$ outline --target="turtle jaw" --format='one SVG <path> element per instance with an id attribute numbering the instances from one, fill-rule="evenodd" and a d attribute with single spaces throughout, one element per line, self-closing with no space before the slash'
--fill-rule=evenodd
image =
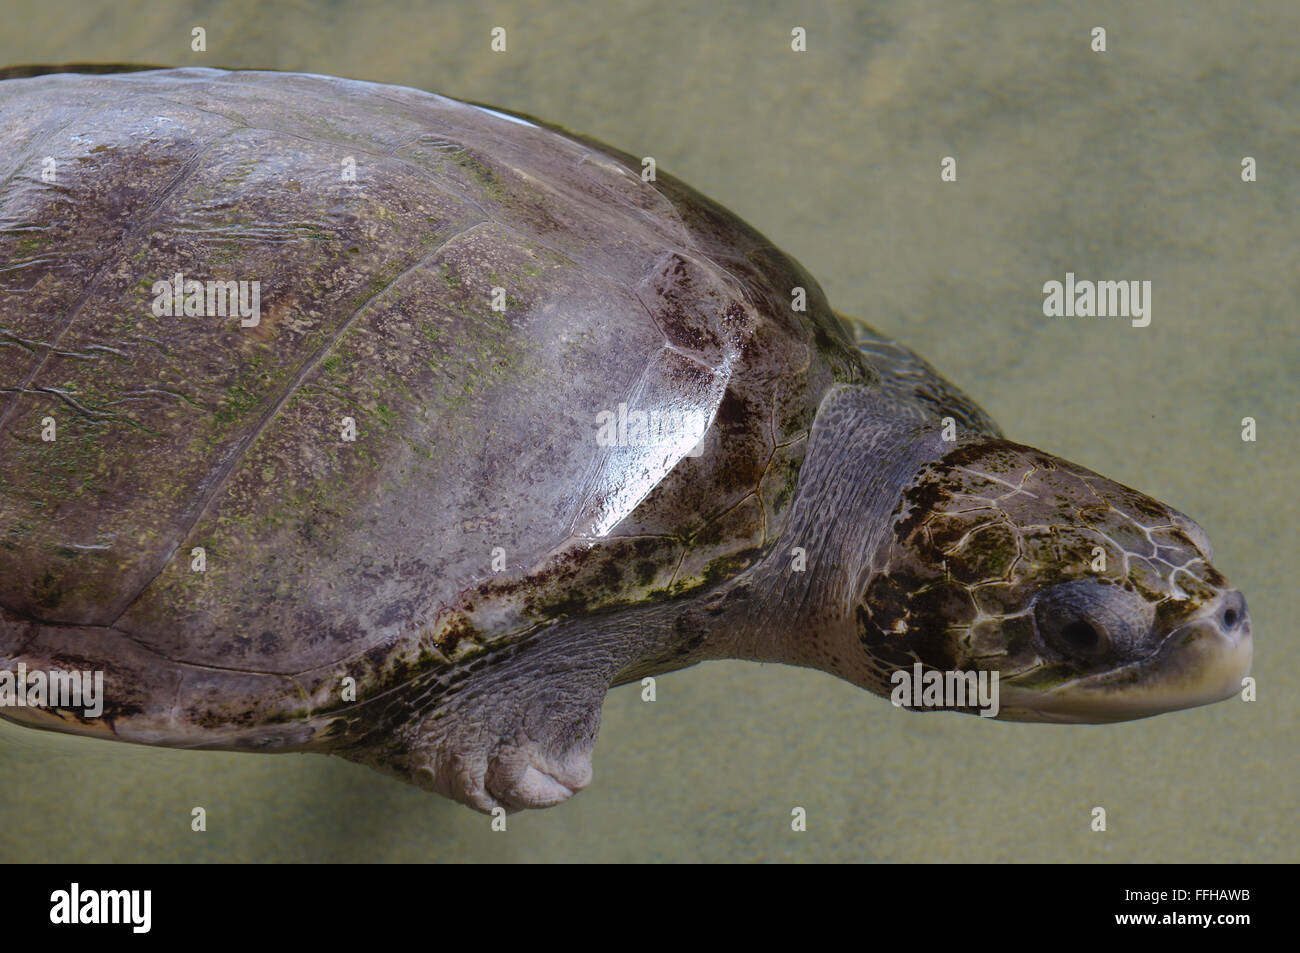
<path id="1" fill-rule="evenodd" d="M 1017 689 L 1012 682 L 1001 687 L 1001 711 L 998 717 L 1004 720 L 1092 724 L 1132 720 L 1220 701 L 1239 693 L 1252 665 L 1253 647 L 1250 619 L 1240 592 L 1226 590 L 1203 611 L 1172 630 L 1154 654 L 1110 671 L 1071 680 L 1046 691 Z"/>

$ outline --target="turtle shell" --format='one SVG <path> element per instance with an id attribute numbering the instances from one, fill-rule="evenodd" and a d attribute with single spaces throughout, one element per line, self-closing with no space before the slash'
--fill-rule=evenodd
<path id="1" fill-rule="evenodd" d="M 828 386 L 872 375 L 807 272 L 733 215 L 665 174 L 645 182 L 639 160 L 551 126 L 411 89 L 313 75 L 178 69 L 105 76 L 66 74 L 0 81 L 0 607 L 0 659 L 106 669 L 119 683 L 107 716 L 119 737 L 191 744 L 335 709 L 340 677 L 357 677 L 362 700 L 431 669 L 456 665 L 564 617 L 679 595 L 748 566 L 777 535 L 815 409 Z M 243 315 L 223 306 L 224 282 L 257 282 L 257 312 Z M 805 288 L 806 310 L 792 308 L 794 287 Z"/>

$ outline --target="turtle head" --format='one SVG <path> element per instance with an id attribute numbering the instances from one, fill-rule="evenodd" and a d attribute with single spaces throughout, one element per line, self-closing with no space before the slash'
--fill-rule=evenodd
<path id="1" fill-rule="evenodd" d="M 1092 723 L 1133 719 L 1217 701 L 1240 691 L 1252 657 L 1251 624 L 1244 599 L 1211 564 L 1212 549 L 1204 531 L 1186 516 L 1154 499 L 1041 451 L 1001 440 L 984 440 L 962 446 L 923 467 L 900 499 L 856 610 L 856 636 L 868 652 L 870 672 L 860 681 L 889 695 L 888 680 L 903 670 L 998 674 L 996 716 L 1007 720 Z"/>

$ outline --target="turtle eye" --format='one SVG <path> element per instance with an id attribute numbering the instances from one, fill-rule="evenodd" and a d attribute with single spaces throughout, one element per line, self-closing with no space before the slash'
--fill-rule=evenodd
<path id="1" fill-rule="evenodd" d="M 1068 622 L 1057 629 L 1057 641 L 1068 654 L 1089 655 L 1099 654 L 1104 648 L 1104 636 L 1092 623 L 1085 619 L 1080 618 Z"/>
<path id="2" fill-rule="evenodd" d="M 1035 624 L 1045 646 L 1068 658 L 1092 660 L 1113 655 L 1127 656 L 1139 647 L 1139 633 L 1146 629 L 1137 607 L 1130 606 L 1130 595 L 1112 587 L 1102 586 L 1091 580 L 1080 580 L 1059 585 L 1045 591 L 1037 601 L 1034 610 Z"/>

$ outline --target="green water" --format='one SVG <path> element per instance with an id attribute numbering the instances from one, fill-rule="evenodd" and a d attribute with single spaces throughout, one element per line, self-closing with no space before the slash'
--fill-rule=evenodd
<path id="1" fill-rule="evenodd" d="M 30 2 L 0 0 L 0 62 L 117 61 L 293 69 L 410 85 L 537 114 L 645 156 L 723 202 L 801 260 L 821 281 L 834 304 L 913 345 L 985 406 L 1012 438 L 1059 454 L 1161 498 L 1197 518 L 1216 542 L 1216 564 L 1249 597 L 1260 696 L 1133 723 L 1093 727 L 1000 724 L 949 714 L 909 715 L 826 675 L 776 666 L 716 662 L 662 678 L 653 705 L 628 686 L 608 696 L 591 788 L 560 808 L 512 817 L 504 834 L 470 811 L 339 759 L 147 750 L 0 727 L 0 860 L 390 860 L 1294 861 L 1300 661 L 1295 634 L 1297 301 L 1300 297 L 1300 57 L 1300 6 L 1292 2 L 738 4 L 639 0 L 598 12 L 568 1 L 437 4 Z M 1045 319 L 1041 284 L 1065 276 L 1152 281 L 1154 312 L 1149 328 L 1114 319 Z M 192 27 L 206 27 L 209 53 L 189 52 Z M 489 52 L 491 27 L 507 28 L 507 53 Z M 957 158 L 958 182 L 939 182 L 942 157 Z M 790 832 L 791 806 L 807 808 L 808 831 Z M 809 52 L 790 51 L 791 27 L 806 27 Z M 1258 160 L 1258 183 L 1240 181 L 1242 156 Z M 1089 51 L 1092 27 L 1106 27 L 1108 52 Z M 207 808 L 207 832 L 189 830 L 193 806 Z M 1108 831 L 1090 831 L 1092 807 L 1107 809 Z M 1258 420 L 1258 442 L 1240 440 L 1240 420 Z"/>

